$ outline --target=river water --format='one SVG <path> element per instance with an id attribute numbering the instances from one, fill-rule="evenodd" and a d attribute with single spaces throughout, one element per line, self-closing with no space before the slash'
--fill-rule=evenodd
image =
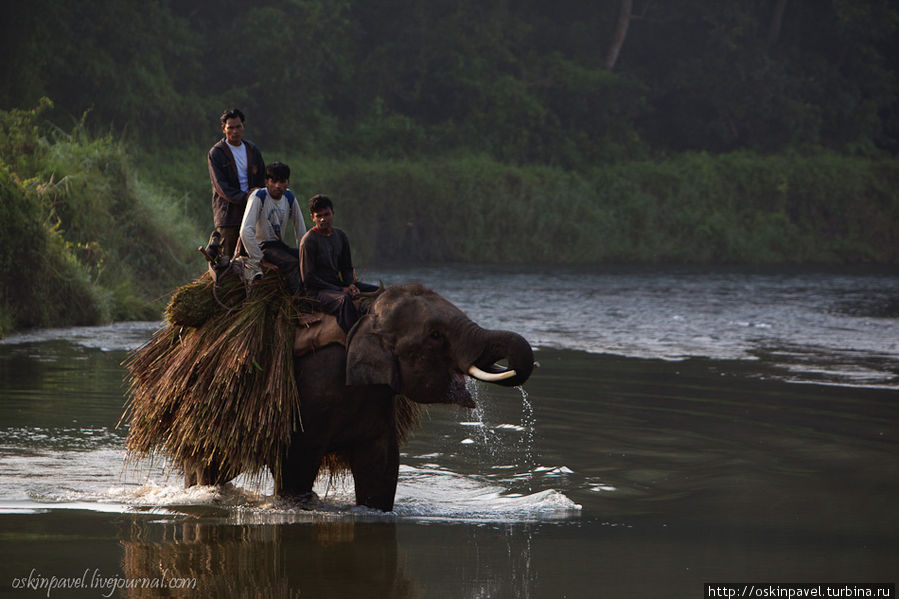
<path id="1" fill-rule="evenodd" d="M 492 266 L 370 270 L 364 278 L 388 284 L 418 280 L 443 294 L 485 327 L 517 330 L 534 345 L 540 366 L 522 390 L 470 383 L 479 409 L 434 406 L 404 450 L 395 512 L 386 515 L 352 507 L 352 483 L 319 481 L 320 504 L 312 512 L 272 498 L 270 482 L 239 479 L 231 487 L 185 489 L 164 463 L 123 463 L 124 430 L 115 427 L 124 403 L 122 359 L 150 336 L 160 323 L 122 323 L 109 326 L 35 331 L 0 340 L 0 595 L 48 596 L 48 589 L 28 589 L 54 577 L 85 589 L 54 589 L 49 596 L 109 596 L 116 585 L 188 586 L 188 590 L 118 588 L 114 596 L 281 597 L 701 597 L 706 582 L 895 582 L 899 560 L 899 403 L 899 276 L 891 272 L 524 268 Z"/>

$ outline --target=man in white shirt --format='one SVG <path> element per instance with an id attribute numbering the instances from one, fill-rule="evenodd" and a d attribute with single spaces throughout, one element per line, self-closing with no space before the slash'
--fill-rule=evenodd
<path id="1" fill-rule="evenodd" d="M 248 257 L 245 263 L 252 276 L 261 276 L 260 260 L 264 259 L 278 267 L 285 280 L 290 293 L 296 295 L 302 291 L 298 249 L 289 247 L 282 238 L 287 232 L 287 224 L 292 222 L 297 246 L 306 231 L 305 224 L 293 193 L 288 189 L 290 173 L 289 167 L 279 162 L 273 162 L 265 170 L 265 188 L 258 189 L 249 195 L 240 228 L 240 239 Z"/>
<path id="2" fill-rule="evenodd" d="M 222 252 L 229 256 L 233 256 L 249 192 L 264 185 L 265 165 L 260 151 L 253 143 L 243 139 L 245 116 L 239 109 L 233 108 L 225 111 L 220 118 L 224 138 L 214 145 L 208 153 L 208 167 L 212 188 L 212 207 L 215 227 L 222 237 Z"/>

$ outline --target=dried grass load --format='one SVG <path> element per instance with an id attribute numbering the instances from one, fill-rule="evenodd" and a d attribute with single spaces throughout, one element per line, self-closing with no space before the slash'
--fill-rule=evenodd
<path id="1" fill-rule="evenodd" d="M 124 363 L 130 372 L 129 402 L 122 419 L 128 422 L 127 452 L 132 458 L 162 453 L 178 465 L 209 468 L 216 473 L 220 483 L 243 472 L 258 475 L 266 465 L 277 477 L 292 433 L 300 418 L 299 398 L 294 378 L 292 349 L 298 310 L 282 287 L 279 274 L 270 271 L 252 286 L 249 298 L 242 283 L 234 276 L 223 277 L 215 286 L 208 274 L 178 289 L 166 310 L 167 325 L 158 331 L 147 344 L 135 351 Z"/>

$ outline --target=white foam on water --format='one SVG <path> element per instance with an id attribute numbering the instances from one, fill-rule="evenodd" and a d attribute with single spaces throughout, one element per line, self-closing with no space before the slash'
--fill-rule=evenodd
<path id="1" fill-rule="evenodd" d="M 527 430 L 524 426 L 511 424 L 501 424 L 496 426 L 493 428 L 501 430 L 510 430 L 518 432 L 523 432 Z"/>
<path id="2" fill-rule="evenodd" d="M 552 476 L 555 475 L 566 475 L 575 473 L 571 469 L 566 466 L 541 466 L 534 469 L 534 472 L 541 473 Z"/>
<path id="3" fill-rule="evenodd" d="M 197 485 L 187 488 L 182 485 L 151 480 L 138 487 L 120 487 L 107 489 L 106 496 L 127 505 L 142 507 L 192 505 L 198 506 L 207 505 L 236 506 L 261 504 L 264 500 L 264 496 L 251 490 L 230 484 L 217 486 L 211 485 Z"/>
<path id="4" fill-rule="evenodd" d="M 496 482 L 481 476 L 456 473 L 435 463 L 416 466 L 401 465 L 394 513 L 385 516 L 382 512 L 355 506 L 353 483 L 348 475 L 334 481 L 321 476 L 313 488 L 319 499 L 304 503 L 274 497 L 271 476 L 241 476 L 228 485 L 184 487 L 180 474 L 163 463 L 125 462 L 123 448 L 105 447 L 88 450 L 30 449 L 16 454 L 5 447 L 0 449 L 4 457 L 0 473 L 0 513 L 14 514 L 39 513 L 50 510 L 73 509 L 115 513 L 146 512 L 172 515 L 187 514 L 259 523 L 292 522 L 324 517 L 392 517 L 435 520 L 516 522 L 566 518 L 579 515 L 581 508 L 559 491 L 551 488 L 522 494 L 513 491 L 509 485 L 516 477 Z M 568 468 L 547 466 L 538 472 L 548 478 Z M 499 465 L 499 469 L 515 468 Z"/>
<path id="5" fill-rule="evenodd" d="M 513 492 L 503 485 L 485 480 L 479 477 L 462 475 L 445 469 L 419 468 L 403 465 L 400 469 L 401 474 L 397 492 L 397 502 L 394 510 L 398 515 L 416 519 L 478 521 L 529 521 L 567 518 L 580 513 L 582 507 L 575 503 L 558 490 L 549 489 L 523 494 Z"/>
<path id="6" fill-rule="evenodd" d="M 598 484 L 590 486 L 590 491 L 595 492 L 610 492 L 617 491 L 616 487 L 609 485 Z"/>

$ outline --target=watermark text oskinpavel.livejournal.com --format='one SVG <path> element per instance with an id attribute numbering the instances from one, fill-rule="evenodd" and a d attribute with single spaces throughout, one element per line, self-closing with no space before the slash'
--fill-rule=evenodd
<path id="1" fill-rule="evenodd" d="M 196 578 L 185 578 L 169 576 L 167 569 L 160 572 L 158 576 L 152 577 L 145 577 L 127 578 L 117 574 L 110 576 L 105 575 L 98 569 L 87 568 L 80 576 L 65 576 L 45 575 L 33 568 L 27 575 L 13 578 L 10 585 L 14 591 L 45 591 L 47 597 L 51 597 L 54 591 L 62 591 L 74 589 L 95 590 L 103 597 L 111 597 L 117 590 L 128 589 L 196 589 L 197 583 Z"/>

